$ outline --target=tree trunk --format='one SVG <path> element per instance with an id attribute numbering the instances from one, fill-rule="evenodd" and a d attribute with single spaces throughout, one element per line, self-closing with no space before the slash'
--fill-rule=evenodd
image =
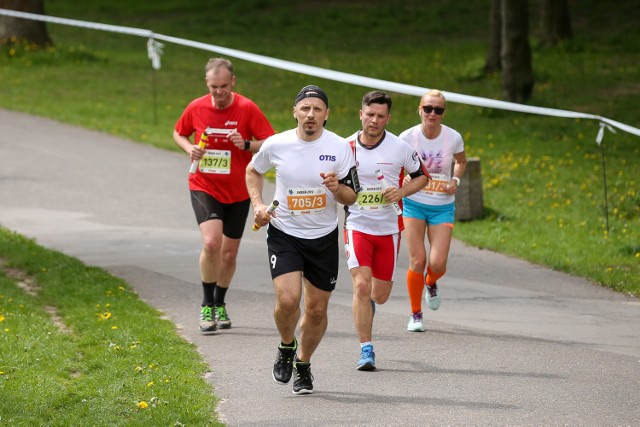
<path id="1" fill-rule="evenodd" d="M 501 33 L 502 29 L 501 18 L 501 7 L 500 0 L 491 0 L 489 20 L 489 42 L 484 71 L 488 73 L 499 71 L 501 68 L 501 60 L 500 56 L 501 48 Z"/>
<path id="2" fill-rule="evenodd" d="M 47 30 L 45 22 L 19 18 L 9 17 L 4 15 L 0 17 L 0 43 L 20 43 L 25 41 L 38 46 L 48 46 L 53 44 Z M 0 0 L 0 8 L 37 14 L 44 14 L 44 0 Z"/>
<path id="3" fill-rule="evenodd" d="M 534 84 L 533 80 L 532 59 L 528 36 L 529 31 L 528 20 L 528 0 L 501 0 L 502 30 L 502 47 L 501 51 L 502 73 L 502 85 L 507 99 L 512 102 L 525 103 L 531 96 Z"/>
<path id="4" fill-rule="evenodd" d="M 555 45 L 560 41 L 572 38 L 572 28 L 568 0 L 541 0 L 540 31 L 540 40 L 543 45 Z"/>

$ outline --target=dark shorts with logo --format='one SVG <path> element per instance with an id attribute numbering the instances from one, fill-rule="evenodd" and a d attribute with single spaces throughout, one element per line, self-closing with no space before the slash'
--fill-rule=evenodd
<path id="1" fill-rule="evenodd" d="M 291 236 L 269 224 L 267 234 L 267 240 L 269 263 L 272 278 L 295 271 L 301 271 L 306 279 L 314 286 L 319 289 L 330 292 L 335 289 L 339 265 L 339 251 L 338 228 L 327 235 L 316 239 L 304 239 Z"/>
<path id="2" fill-rule="evenodd" d="M 198 225 L 209 220 L 221 220 L 223 223 L 223 235 L 229 238 L 236 239 L 241 239 L 245 227 L 250 205 L 250 199 L 236 203 L 226 204 L 220 202 L 209 194 L 201 191 L 195 191 L 191 190 L 191 201 Z"/>

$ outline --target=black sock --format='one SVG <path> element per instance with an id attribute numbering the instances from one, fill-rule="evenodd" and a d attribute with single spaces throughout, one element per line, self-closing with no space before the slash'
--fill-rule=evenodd
<path id="1" fill-rule="evenodd" d="M 228 288 L 224 288 L 219 286 L 220 285 L 216 285 L 214 290 L 213 297 L 213 301 L 215 302 L 214 306 L 224 306 L 225 304 L 225 298 Z"/>
<path id="2" fill-rule="evenodd" d="M 202 306 L 214 306 L 214 291 L 217 286 L 217 282 L 208 283 L 206 282 L 202 282 L 203 292 L 204 296 L 202 304 Z"/>

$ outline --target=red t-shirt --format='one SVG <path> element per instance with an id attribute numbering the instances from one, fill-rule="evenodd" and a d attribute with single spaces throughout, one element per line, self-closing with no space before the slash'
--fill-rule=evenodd
<path id="1" fill-rule="evenodd" d="M 176 124 L 175 129 L 180 135 L 189 137 L 195 133 L 194 143 L 199 143 L 202 132 L 206 132 L 208 139 L 206 159 L 194 174 L 189 174 L 189 189 L 208 193 L 222 203 L 233 203 L 249 199 L 245 178 L 245 170 L 253 155 L 250 151 L 239 149 L 225 137 L 235 128 L 246 140 L 262 140 L 274 134 L 274 130 L 264 114 L 254 102 L 239 94 L 234 92 L 234 99 L 232 104 L 227 108 L 220 110 L 213 105 L 210 94 L 196 99 L 189 104 Z"/>

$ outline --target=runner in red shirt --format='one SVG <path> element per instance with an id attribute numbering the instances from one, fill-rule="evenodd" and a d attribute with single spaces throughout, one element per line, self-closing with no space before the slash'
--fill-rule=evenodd
<path id="1" fill-rule="evenodd" d="M 245 181 L 245 170 L 254 153 L 258 151 L 263 141 L 275 133 L 267 118 L 253 101 L 233 91 L 236 80 L 232 63 L 224 58 L 209 59 L 205 69 L 205 81 L 210 93 L 194 100 L 186 108 L 175 126 L 173 136 L 175 143 L 189 155 L 193 165 L 188 178 L 192 204 L 201 233 L 203 242 L 199 263 L 204 296 L 201 310 L 200 331 L 207 332 L 230 328 L 231 324 L 225 305 L 225 297 L 236 268 L 236 259 L 250 204 Z M 205 147 L 199 147 L 198 142 L 205 142 Z M 194 140 L 189 139 L 194 134 Z"/>

